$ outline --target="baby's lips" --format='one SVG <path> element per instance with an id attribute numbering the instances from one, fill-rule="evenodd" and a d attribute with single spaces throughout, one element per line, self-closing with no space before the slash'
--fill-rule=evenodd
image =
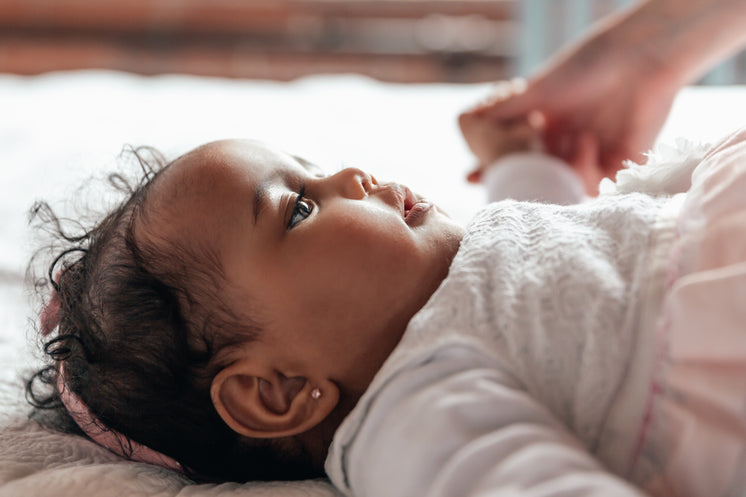
<path id="1" fill-rule="evenodd" d="M 413 193 L 408 187 L 404 186 L 404 206 L 405 214 L 420 200 L 418 196 Z"/>

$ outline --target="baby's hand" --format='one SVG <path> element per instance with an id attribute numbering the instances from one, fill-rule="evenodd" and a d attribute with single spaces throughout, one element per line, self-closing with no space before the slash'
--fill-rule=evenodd
<path id="1" fill-rule="evenodd" d="M 509 124 L 499 123 L 485 114 L 475 111 L 463 112 L 459 117 L 459 125 L 465 141 L 478 161 L 477 168 L 468 174 L 467 179 L 471 182 L 479 182 L 484 171 L 488 166 L 504 155 L 514 152 L 537 150 L 541 149 L 540 131 L 527 120 Z"/>
<path id="2" fill-rule="evenodd" d="M 513 152 L 542 151 L 541 126 L 528 120 L 511 124 L 502 124 L 495 121 L 488 116 L 475 112 L 467 112 L 459 115 L 459 124 L 466 142 L 478 161 L 477 167 L 467 175 L 467 181 L 474 183 L 480 183 L 485 170 L 499 158 Z M 575 153 L 567 166 L 573 169 L 583 182 L 586 192 L 589 196 L 597 196 L 599 183 L 603 177 L 598 160 L 598 142 L 591 133 L 581 133 L 575 145 Z"/>
<path id="3" fill-rule="evenodd" d="M 466 143 L 477 158 L 477 165 L 467 176 L 468 182 L 479 183 L 485 170 L 499 158 L 512 152 L 531 151 L 545 151 L 545 114 L 536 109 L 520 117 L 502 121 L 495 118 L 491 111 L 497 106 L 512 99 L 520 98 L 525 90 L 525 83 L 521 80 L 498 82 L 488 100 L 459 115 L 459 124 Z M 598 184 L 604 176 L 599 160 L 599 143 L 597 137 L 588 130 L 576 134 L 574 142 L 569 144 L 574 151 L 567 160 L 568 165 L 579 175 L 583 182 L 588 195 L 593 196 L 598 195 Z"/>

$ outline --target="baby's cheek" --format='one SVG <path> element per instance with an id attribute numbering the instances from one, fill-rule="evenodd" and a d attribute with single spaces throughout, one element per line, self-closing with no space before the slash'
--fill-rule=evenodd
<path id="1" fill-rule="evenodd" d="M 404 225 L 404 229 L 394 223 L 383 223 L 379 221 L 374 223 L 359 222 L 348 226 L 344 229 L 345 243 L 346 248 L 345 255 L 350 254 L 354 256 L 352 263 L 356 267 L 365 269 L 372 272 L 381 271 L 401 270 L 407 266 L 409 261 L 415 254 L 416 248 L 411 233 L 407 233 L 408 228 Z M 375 279 L 376 274 L 368 276 Z"/>

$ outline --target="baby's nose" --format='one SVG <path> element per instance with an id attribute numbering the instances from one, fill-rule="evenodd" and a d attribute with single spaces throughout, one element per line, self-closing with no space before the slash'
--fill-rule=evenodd
<path id="1" fill-rule="evenodd" d="M 358 168 L 351 167 L 343 170 L 335 174 L 333 178 L 338 185 L 343 195 L 349 198 L 363 198 L 369 194 L 375 187 L 378 183 L 374 177 Z"/>

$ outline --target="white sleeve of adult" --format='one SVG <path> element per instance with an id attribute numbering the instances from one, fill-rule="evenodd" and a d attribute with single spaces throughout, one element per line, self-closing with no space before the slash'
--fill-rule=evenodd
<path id="1" fill-rule="evenodd" d="M 512 199 L 522 201 L 533 201 L 566 205 L 580 203 L 586 198 L 583 183 L 579 176 L 565 163 L 559 159 L 539 152 L 523 152 L 506 155 L 487 168 L 484 177 L 487 190 L 488 203 L 506 199 Z"/>
<path id="2" fill-rule="evenodd" d="M 492 368 L 477 368 L 451 372 L 433 382 L 402 378 L 395 379 L 418 387 L 399 390 L 400 394 L 384 400 L 369 413 L 371 423 L 358 433 L 357 447 L 351 447 L 349 494 L 358 497 L 513 497 L 517 495 L 524 497 L 642 497 L 643 492 L 609 471 L 541 404 L 520 388 L 506 383 L 511 381 Z"/>

